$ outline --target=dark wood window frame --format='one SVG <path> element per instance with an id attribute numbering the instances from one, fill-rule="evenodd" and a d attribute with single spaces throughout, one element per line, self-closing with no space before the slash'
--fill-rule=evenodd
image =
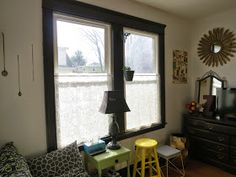
<path id="1" fill-rule="evenodd" d="M 47 140 L 48 152 L 57 148 L 56 125 L 55 100 L 54 71 L 54 64 L 53 23 L 53 13 L 60 13 L 77 17 L 104 22 L 111 25 L 111 54 L 113 77 L 112 89 L 116 90 L 120 90 L 124 92 L 124 82 L 122 69 L 124 64 L 123 46 L 124 44 L 123 39 L 123 28 L 126 27 L 149 32 L 154 33 L 158 35 L 158 68 L 160 76 L 161 108 L 161 123 L 152 127 L 133 132 L 125 132 L 124 122 L 124 114 L 116 115 L 119 117 L 118 122 L 120 126 L 121 134 L 120 132 L 119 140 L 156 130 L 165 127 L 165 85 L 164 43 L 164 37 L 165 25 L 147 20 L 124 14 L 73 0 L 43 0 L 42 4 L 43 10 L 43 43 L 44 65 L 45 102 L 46 116 Z M 105 137 L 104 140 L 109 140 L 109 137 Z"/>

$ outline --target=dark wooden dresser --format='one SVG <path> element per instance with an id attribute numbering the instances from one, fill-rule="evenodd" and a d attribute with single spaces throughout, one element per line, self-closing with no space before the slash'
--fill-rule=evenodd
<path id="1" fill-rule="evenodd" d="M 230 172 L 236 175 L 236 121 L 221 120 L 217 120 L 214 118 L 207 118 L 200 114 L 184 114 L 184 132 L 188 138 L 189 144 L 189 149 L 190 157 L 198 159 L 216 166 L 220 168 Z"/>

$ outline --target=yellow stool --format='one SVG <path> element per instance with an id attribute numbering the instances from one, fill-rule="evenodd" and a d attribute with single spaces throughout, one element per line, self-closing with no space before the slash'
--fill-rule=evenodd
<path id="1" fill-rule="evenodd" d="M 149 168 L 149 176 L 152 177 L 161 177 L 161 172 L 158 159 L 157 150 L 157 144 L 158 144 L 156 140 L 148 138 L 142 138 L 135 141 L 135 143 L 136 150 L 135 151 L 135 160 L 134 164 L 133 177 L 136 177 L 136 173 L 138 173 L 141 177 L 145 177 L 145 168 Z M 139 168 L 137 167 L 140 160 L 141 160 L 141 167 Z M 153 176 L 153 172 L 154 170 L 155 174 Z M 146 155 L 147 157 L 147 163 L 146 160 Z"/>

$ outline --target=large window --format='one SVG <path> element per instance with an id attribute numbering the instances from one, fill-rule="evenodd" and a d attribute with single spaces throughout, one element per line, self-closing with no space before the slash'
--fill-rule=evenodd
<path id="1" fill-rule="evenodd" d="M 109 39 L 110 29 L 108 25 L 91 21 L 87 21 L 77 18 L 65 17 L 67 16 L 54 15 L 55 31 L 55 41 L 56 45 L 54 62 L 55 66 L 55 81 L 56 117 L 57 143 L 60 148 L 76 140 L 79 144 L 88 141 L 96 141 L 97 139 L 108 135 L 108 120 L 107 116 L 98 112 L 102 99 L 104 91 L 109 89 L 109 85 L 108 81 L 110 70 L 110 65 L 109 48 L 104 47 L 109 45 Z"/>
<path id="2" fill-rule="evenodd" d="M 126 96 L 127 102 L 129 106 L 132 111 L 126 114 L 126 130 L 137 130 L 143 128 L 147 128 L 152 126 L 161 122 L 160 109 L 160 88 L 159 90 L 160 82 L 160 77 L 157 66 L 158 56 L 157 52 L 158 50 L 157 42 L 158 40 L 158 35 L 132 29 L 124 29 L 125 37 L 126 35 L 124 49 L 125 55 L 125 65 L 131 67 L 135 72 L 134 78 L 132 82 L 126 82 Z"/>
<path id="3" fill-rule="evenodd" d="M 54 150 L 58 147 L 62 147 L 76 140 L 80 143 L 87 141 L 95 141 L 99 138 L 109 141 L 108 129 L 109 123 L 108 115 L 103 114 L 98 111 L 105 90 L 120 90 L 124 96 L 131 110 L 129 113 L 117 113 L 117 119 L 120 129 L 120 133 L 118 139 L 122 139 L 165 127 L 165 99 L 164 56 L 164 33 L 165 25 L 86 4 L 77 1 L 57 0 L 43 0 L 43 35 L 44 65 L 45 95 L 48 151 Z M 135 70 L 134 82 L 125 82 L 123 75 L 123 66 L 129 66 Z"/>

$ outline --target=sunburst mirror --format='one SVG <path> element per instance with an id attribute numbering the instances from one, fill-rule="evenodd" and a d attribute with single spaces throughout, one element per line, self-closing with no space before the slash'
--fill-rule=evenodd
<path id="1" fill-rule="evenodd" d="M 233 33 L 229 29 L 225 30 L 223 29 L 225 28 L 213 28 L 215 29 L 209 31 L 208 34 L 204 34 L 202 38 L 200 40 L 198 46 L 198 55 L 205 65 L 210 66 L 216 66 L 225 64 L 230 61 L 230 58 L 234 56 L 233 53 L 236 52 L 235 47 L 236 49 L 236 39 Z"/>

